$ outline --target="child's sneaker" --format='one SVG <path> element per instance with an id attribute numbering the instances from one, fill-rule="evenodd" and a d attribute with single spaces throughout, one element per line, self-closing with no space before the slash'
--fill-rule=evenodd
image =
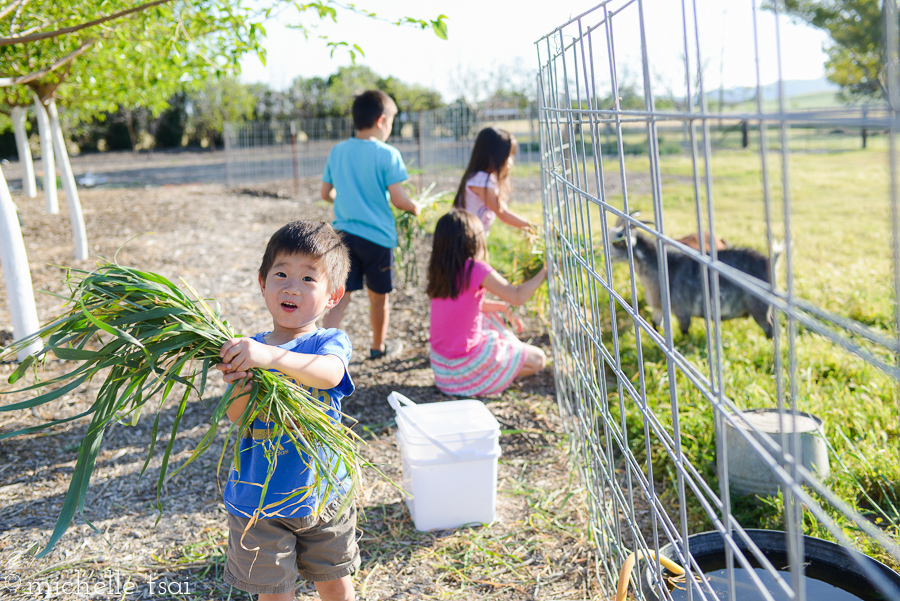
<path id="1" fill-rule="evenodd" d="M 389 358 L 398 356 L 403 351 L 403 343 L 399 340 L 385 340 L 383 350 L 370 349 L 370 359 Z"/>

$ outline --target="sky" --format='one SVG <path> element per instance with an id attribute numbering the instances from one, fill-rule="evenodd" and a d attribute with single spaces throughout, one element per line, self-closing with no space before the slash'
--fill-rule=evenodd
<path id="1" fill-rule="evenodd" d="M 593 1 L 558 0 L 549 2 L 498 0 L 366 0 L 355 3 L 389 20 L 408 15 L 428 20 L 442 14 L 447 15 L 448 40 L 441 40 L 431 31 L 408 26 L 399 27 L 346 12 L 339 13 L 337 23 L 319 20 L 309 12 L 303 22 L 318 24 L 308 39 L 286 25 L 300 21 L 293 7 L 266 24 L 267 65 L 263 66 L 254 56 L 243 60 L 241 81 L 265 83 L 276 89 L 285 89 L 295 77 L 325 77 L 352 63 L 348 52 L 339 49 L 332 54 L 320 36 L 358 44 L 366 55 L 355 60 L 383 77 L 392 76 L 408 84 L 419 84 L 438 91 L 448 102 L 462 95 L 477 96 L 488 80 L 502 74 L 530 82 L 539 65 L 535 43 L 561 25 L 597 6 Z M 760 0 L 696 0 L 699 26 L 700 51 L 706 89 L 754 86 L 756 81 L 752 7 Z M 793 23 L 782 16 L 778 21 L 780 38 L 775 38 L 775 16 L 769 12 L 757 12 L 760 79 L 762 86 L 778 80 L 777 39 L 780 39 L 782 78 L 808 80 L 824 77 L 826 35 L 818 30 Z M 643 0 L 644 24 L 652 78 L 676 90 L 684 87 L 682 8 L 678 0 Z M 622 13 L 614 17 L 616 61 L 632 78 L 641 77 L 640 27 L 636 2 L 611 0 L 607 6 Z M 593 11 L 583 18 L 583 28 L 599 23 L 601 12 Z M 595 64 L 598 75 L 608 71 L 608 58 L 603 56 Z M 564 40 L 577 33 L 577 22 L 562 29 Z M 696 69 L 696 45 L 692 43 L 688 54 Z M 688 39 L 696 39 L 692 29 Z"/>

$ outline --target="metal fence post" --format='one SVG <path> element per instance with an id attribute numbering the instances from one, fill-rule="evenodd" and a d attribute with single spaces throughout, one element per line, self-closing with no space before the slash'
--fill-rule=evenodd
<path id="1" fill-rule="evenodd" d="M 231 138 L 234 134 L 234 129 L 232 123 L 225 123 L 223 134 L 226 159 L 226 186 L 230 188 L 233 187 L 232 160 L 233 147 Z"/>
<path id="2" fill-rule="evenodd" d="M 420 171 L 418 186 L 421 190 L 422 182 L 422 174 L 424 174 L 425 168 L 426 166 L 424 158 L 424 133 L 425 129 L 423 119 L 423 111 L 418 109 L 416 126 L 417 134 L 417 150 L 419 171 Z"/>
<path id="3" fill-rule="evenodd" d="M 299 196 L 299 179 L 297 157 L 296 136 L 297 138 L 296 127 L 296 122 L 292 121 L 290 124 L 291 152 L 292 158 L 292 169 L 293 175 L 294 195 L 295 197 Z"/>

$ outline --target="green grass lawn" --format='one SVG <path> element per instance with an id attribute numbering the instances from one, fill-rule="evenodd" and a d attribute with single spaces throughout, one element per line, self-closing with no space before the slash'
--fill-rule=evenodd
<path id="1" fill-rule="evenodd" d="M 893 272 L 888 156 L 883 143 L 865 150 L 795 154 L 788 156 L 787 195 L 783 188 L 781 155 L 771 153 L 765 166 L 769 183 L 764 187 L 762 162 L 757 152 L 732 151 L 715 154 L 709 166 L 700 165 L 701 197 L 695 195 L 693 167 L 689 156 L 669 155 L 660 160 L 664 231 L 676 238 L 697 230 L 696 205 L 699 201 L 706 224 L 705 168 L 712 173 L 711 199 L 716 233 L 732 245 L 766 251 L 766 211 L 764 188 L 768 188 L 772 237 L 777 241 L 787 241 L 786 220 L 790 230 L 790 252 L 778 264 L 777 287 L 827 312 L 859 323 L 892 340 L 897 338 Z M 900 412 L 897 382 L 869 363 L 808 329 L 798 326 L 793 347 L 796 370 L 790 371 L 787 319 L 780 316 L 785 404 L 790 407 L 792 389 L 798 410 L 821 417 L 830 449 L 831 474 L 824 482 L 845 501 L 895 537 L 900 537 Z M 777 407 L 778 393 L 773 344 L 749 317 L 722 323 L 723 391 L 740 408 Z M 713 488 L 718 489 L 712 407 L 706 398 L 679 370 L 676 374 L 679 428 L 685 453 Z M 629 398 L 623 400 L 628 446 L 643 466 L 649 452 L 661 498 L 677 520 L 677 498 L 673 462 L 653 435 L 647 445 L 642 410 Z M 671 433 L 673 418 L 665 355 L 646 335 L 642 336 L 643 379 L 648 407 Z M 784 528 L 781 498 L 754 499 L 736 498 L 733 510 L 746 527 Z M 502 225 L 492 229 L 490 241 L 492 265 L 509 274 L 529 249 L 520 233 Z M 649 162 L 646 157 L 627 157 L 625 163 L 631 210 L 640 209 L 643 219 L 654 219 L 652 198 L 648 182 Z M 675 348 L 702 373 L 708 373 L 708 353 L 703 319 L 695 318 L 688 336 L 674 333 Z M 640 378 L 634 328 L 621 307 L 617 311 L 623 374 L 637 385 Z M 821 503 L 864 551 L 896 566 L 897 562 L 831 506 Z M 581 300 L 588 323 L 592 301 L 600 308 L 604 346 L 613 350 L 606 294 Z M 604 273 L 600 227 L 603 222 L 598 207 L 590 206 L 592 224 L 590 244 L 599 273 Z M 697 500 L 688 495 L 687 508 L 693 532 L 708 530 L 711 522 Z M 614 264 L 612 285 L 628 301 L 631 297 L 628 265 Z M 804 527 L 810 535 L 832 538 L 813 515 L 805 511 Z M 896 363 L 896 355 L 869 344 L 867 350 L 889 363 Z M 604 161 L 607 178 L 619 178 L 617 156 Z M 620 403 L 614 377 L 609 392 L 609 405 L 616 414 Z M 606 201 L 622 208 L 622 194 L 608 194 Z M 649 320 L 649 309 L 640 303 L 642 315 Z M 531 217 L 539 218 L 540 207 L 533 207 Z"/>

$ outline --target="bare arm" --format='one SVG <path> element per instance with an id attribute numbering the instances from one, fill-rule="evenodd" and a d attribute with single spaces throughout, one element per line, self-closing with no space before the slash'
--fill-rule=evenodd
<path id="1" fill-rule="evenodd" d="M 220 352 L 221 362 L 216 367 L 222 372 L 225 382 L 232 383 L 250 376 L 249 370 L 256 368 L 276 370 L 306 386 L 324 389 L 334 388 L 344 379 L 345 369 L 343 362 L 336 355 L 322 355 L 299 353 L 264 344 L 249 338 L 234 338 L 225 343 Z M 239 419 L 249 400 L 249 384 L 245 383 L 242 390 L 244 394 L 233 402 L 227 413 L 232 422 Z"/>
<path id="2" fill-rule="evenodd" d="M 324 182 L 323 181 L 321 191 L 321 198 L 326 201 L 330 202 L 334 201 L 336 195 L 336 191 L 332 184 Z"/>
<path id="3" fill-rule="evenodd" d="M 501 299 L 513 305 L 518 306 L 524 304 L 534 293 L 542 283 L 546 277 L 546 266 L 544 266 L 536 275 L 523 283 L 518 285 L 512 285 L 501 275 L 492 269 L 482 282 L 482 286 L 487 290 Z"/>
<path id="4" fill-rule="evenodd" d="M 492 312 L 501 312 L 509 308 L 509 304 L 507 302 L 490 299 L 484 299 L 482 303 L 481 311 L 485 313 Z"/>
<path id="5" fill-rule="evenodd" d="M 482 302 L 482 313 L 504 313 L 507 321 L 515 330 L 518 334 L 524 332 L 524 324 L 518 315 L 512 310 L 510 305 L 506 302 L 490 299 L 484 299 Z"/>
<path id="6" fill-rule="evenodd" d="M 252 386 L 248 379 L 243 382 L 234 382 L 233 385 L 236 390 L 234 394 L 236 395 L 234 399 L 225 412 L 227 416 L 232 422 L 236 423 L 240 420 L 245 410 L 250 399 L 250 394 Z"/>
<path id="7" fill-rule="evenodd" d="M 470 187 L 469 189 L 476 193 L 497 216 L 499 220 L 507 224 L 520 229 L 534 229 L 534 225 L 530 221 L 509 209 L 507 203 L 499 197 L 493 189 L 489 188 Z"/>
<path id="8" fill-rule="evenodd" d="M 407 196 L 402 186 L 402 182 L 399 182 L 388 186 L 388 191 L 390 195 L 391 203 L 400 210 L 409 212 L 416 216 L 418 216 L 421 212 L 421 208 Z"/>

